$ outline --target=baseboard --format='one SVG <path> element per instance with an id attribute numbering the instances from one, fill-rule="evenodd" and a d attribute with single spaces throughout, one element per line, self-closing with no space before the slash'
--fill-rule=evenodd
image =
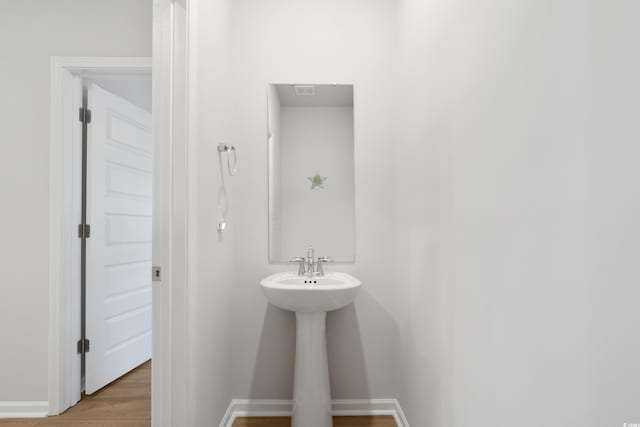
<path id="1" fill-rule="evenodd" d="M 333 415 L 338 416 L 381 415 L 389 415 L 393 416 L 398 427 L 410 427 L 399 404 L 397 399 L 342 399 L 332 401 L 332 407 Z M 239 417 L 245 417 L 262 416 L 266 417 L 273 416 L 291 416 L 292 412 L 292 400 L 253 400 L 233 399 L 230 403 L 219 427 L 232 427 L 234 420 Z"/>
<path id="2" fill-rule="evenodd" d="M 341 400 L 332 400 L 333 415 L 338 416 L 376 415 L 389 415 L 393 416 L 398 427 L 410 427 L 399 403 L 397 399 L 345 399 Z"/>
<path id="3" fill-rule="evenodd" d="M 40 418 L 48 416 L 49 406 L 47 401 L 0 401 L 0 418 Z"/>

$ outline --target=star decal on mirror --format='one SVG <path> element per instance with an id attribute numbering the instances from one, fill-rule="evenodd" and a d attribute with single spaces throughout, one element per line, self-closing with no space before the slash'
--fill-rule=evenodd
<path id="1" fill-rule="evenodd" d="M 323 185 L 327 178 L 328 177 L 321 177 L 318 171 L 315 175 L 316 176 L 310 177 L 307 178 L 311 181 L 311 188 L 312 190 L 317 187 L 324 189 L 324 185 Z"/>

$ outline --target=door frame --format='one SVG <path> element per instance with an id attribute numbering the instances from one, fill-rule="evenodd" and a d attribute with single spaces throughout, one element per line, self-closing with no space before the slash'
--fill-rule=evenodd
<path id="1" fill-rule="evenodd" d="M 73 91 L 73 76 L 94 73 L 134 73 L 152 69 L 154 157 L 153 198 L 153 265 L 162 266 L 162 280 L 153 284 L 152 427 L 187 426 L 187 290 L 188 284 L 187 255 L 188 179 L 187 150 L 195 125 L 188 112 L 195 106 L 188 95 L 194 89 L 188 77 L 193 74 L 191 49 L 189 0 L 153 0 L 153 58 L 93 57 L 51 57 L 50 178 L 49 297 L 49 384 L 48 389 L 49 415 L 57 415 L 76 403 L 80 388 L 80 365 L 75 346 L 80 315 L 74 316 L 73 290 L 80 287 L 70 275 L 75 246 L 79 244 L 76 219 L 71 215 L 75 191 L 71 155 L 74 149 L 73 124 L 78 117 L 70 95 Z M 74 306 L 80 314 L 79 302 Z"/>
<path id="2" fill-rule="evenodd" d="M 80 357 L 75 350 L 75 344 L 80 338 L 80 254 L 81 240 L 77 236 L 77 226 L 81 221 L 81 175 L 82 125 L 78 117 L 78 109 L 82 104 L 82 93 L 74 79 L 82 77 L 151 74 L 152 66 L 151 58 L 56 57 L 51 60 L 52 72 L 50 178 L 51 210 L 50 261 L 50 310 L 49 317 L 50 337 L 49 414 L 56 415 L 74 404 L 80 399 Z"/>

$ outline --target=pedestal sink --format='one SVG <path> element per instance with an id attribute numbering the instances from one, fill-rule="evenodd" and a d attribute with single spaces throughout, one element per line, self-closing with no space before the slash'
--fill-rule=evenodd
<path id="1" fill-rule="evenodd" d="M 294 273 L 278 273 L 263 279 L 260 283 L 264 293 L 271 304 L 296 313 L 296 345 L 292 427 L 332 427 L 331 401 L 326 344 L 326 312 L 342 308 L 353 301 L 361 285 L 359 280 L 347 274 L 331 272 L 321 276 L 299 276 Z"/>

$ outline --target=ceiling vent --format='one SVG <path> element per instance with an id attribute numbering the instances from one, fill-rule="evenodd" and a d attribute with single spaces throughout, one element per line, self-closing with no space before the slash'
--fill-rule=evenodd
<path id="1" fill-rule="evenodd" d="M 295 93 L 298 96 L 315 96 L 315 86 L 311 85 L 293 85 Z"/>

